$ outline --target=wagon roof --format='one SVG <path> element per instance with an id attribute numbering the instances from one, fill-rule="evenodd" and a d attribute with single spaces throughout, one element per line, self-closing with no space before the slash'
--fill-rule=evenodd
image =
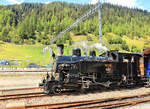
<path id="1" fill-rule="evenodd" d="M 143 56 L 150 56 L 150 48 L 146 48 L 143 52 Z"/>

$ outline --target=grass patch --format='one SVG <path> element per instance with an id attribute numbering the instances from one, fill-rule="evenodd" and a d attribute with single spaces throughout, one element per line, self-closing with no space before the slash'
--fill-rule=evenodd
<path id="1" fill-rule="evenodd" d="M 126 36 L 123 36 L 123 40 L 125 40 L 130 49 L 134 46 L 141 52 L 143 51 L 143 48 L 147 48 L 150 47 L 150 38 L 144 38 L 146 39 L 142 38 L 136 38 L 132 39 Z"/>
<path id="2" fill-rule="evenodd" d="M 51 53 L 50 55 L 49 49 L 43 56 L 42 54 L 42 50 L 47 46 L 39 44 L 31 45 L 25 45 L 27 44 L 21 45 L 16 45 L 11 43 L 7 43 L 0 41 L 0 60 L 17 60 L 19 65 L 8 65 L 0 66 L 1 68 L 5 68 L 10 67 L 8 68 L 19 67 L 27 67 L 25 66 L 29 63 L 35 63 L 39 65 L 45 65 L 50 63 L 50 61 L 52 62 L 51 58 L 50 57 Z M 124 36 L 123 35 L 122 40 L 126 41 L 126 43 L 131 51 L 132 47 L 133 49 L 133 46 L 137 48 L 142 52 L 143 48 L 145 48 L 150 47 L 150 37 L 145 38 L 141 39 L 137 38 L 132 39 L 126 36 Z M 89 42 L 94 43 L 98 43 L 99 41 L 99 37 L 91 34 L 83 35 L 75 35 L 72 33 L 70 33 L 71 37 L 73 41 L 73 42 L 92 40 Z M 109 50 L 116 49 L 120 50 L 121 51 L 126 52 L 121 48 L 121 44 L 109 44 L 108 37 L 114 37 L 118 36 L 112 33 L 107 33 L 107 34 L 102 36 L 102 41 L 104 46 L 108 47 Z M 74 45 L 76 44 L 74 42 L 73 45 L 72 46 L 68 46 L 67 44 L 65 44 L 64 53 L 65 55 L 70 54 L 71 56 L 72 52 L 72 49 L 76 47 L 78 47 L 78 45 Z M 53 45 L 52 47 L 55 53 L 57 53 L 56 45 Z M 67 49 L 67 46 L 69 47 Z M 134 52 L 133 50 L 132 52 Z"/>
<path id="3" fill-rule="evenodd" d="M 16 60 L 20 63 L 17 64 L 25 64 L 33 62 L 39 64 L 41 63 L 42 51 L 42 50 L 45 46 L 39 44 L 33 45 L 17 45 L 9 43 L 5 43 L 1 45 L 0 48 L 0 60 Z M 50 55 L 48 51 L 44 54 L 46 55 L 43 55 L 43 64 L 45 64 L 49 63 L 49 59 Z"/>

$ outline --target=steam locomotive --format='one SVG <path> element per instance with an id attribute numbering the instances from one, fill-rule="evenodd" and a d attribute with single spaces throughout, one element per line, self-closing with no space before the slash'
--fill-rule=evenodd
<path id="1" fill-rule="evenodd" d="M 56 57 L 53 53 L 54 60 L 53 64 L 54 68 L 53 67 L 54 73 L 50 74 L 52 75 L 47 74 L 47 77 L 42 80 L 42 83 L 38 84 L 41 86 L 44 86 L 44 92 L 47 94 L 53 93 L 58 94 L 62 92 L 64 90 L 70 90 L 74 89 L 83 91 L 83 90 L 101 87 L 105 87 L 122 86 L 132 86 L 140 84 L 140 85 L 149 84 L 150 70 L 150 48 L 144 50 L 143 54 L 141 53 L 123 53 L 116 50 L 108 51 L 104 53 L 99 56 L 96 56 L 96 52 L 94 51 L 90 51 L 90 56 L 81 56 L 81 51 L 79 48 L 73 49 L 73 53 L 72 56 L 64 56 L 63 53 L 64 44 L 59 44 L 58 47 L 58 53 Z"/>

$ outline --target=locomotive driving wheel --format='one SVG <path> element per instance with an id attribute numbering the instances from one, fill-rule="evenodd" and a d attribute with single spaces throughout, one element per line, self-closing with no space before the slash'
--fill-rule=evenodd
<path id="1" fill-rule="evenodd" d="M 52 93 L 56 94 L 60 94 L 62 91 L 62 89 L 60 85 L 53 85 L 52 88 Z"/>

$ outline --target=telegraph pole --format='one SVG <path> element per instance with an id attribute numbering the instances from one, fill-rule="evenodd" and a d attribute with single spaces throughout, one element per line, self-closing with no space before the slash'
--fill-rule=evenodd
<path id="1" fill-rule="evenodd" d="M 101 24 L 101 9 L 102 5 L 100 1 L 101 0 L 98 0 L 98 4 L 99 6 L 98 10 L 99 22 L 99 41 L 102 46 L 102 37 Z"/>
<path id="2" fill-rule="evenodd" d="M 73 23 L 66 28 L 57 35 L 56 36 L 55 38 L 50 41 L 50 45 L 54 43 L 55 41 L 61 37 L 67 32 L 71 30 L 71 29 L 77 25 L 82 21 L 86 20 L 89 16 L 93 14 L 99 10 L 101 12 L 100 9 L 101 11 L 101 6 L 100 8 L 101 4 L 102 3 L 97 3 L 93 8 L 88 10 L 87 12 L 80 16 L 80 18 L 79 18 Z M 101 13 L 99 14 L 101 17 Z M 101 21 L 101 18 L 100 19 Z"/>

